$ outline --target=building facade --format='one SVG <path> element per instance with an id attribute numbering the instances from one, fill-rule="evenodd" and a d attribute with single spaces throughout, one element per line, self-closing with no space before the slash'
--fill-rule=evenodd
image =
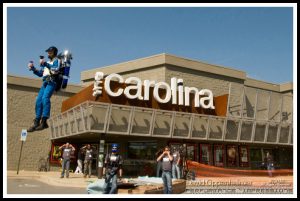
<path id="1" fill-rule="evenodd" d="M 81 72 L 81 86 L 70 86 L 67 92 L 60 92 L 51 99 L 56 103 L 50 121 L 50 128 L 43 132 L 30 134 L 33 138 L 28 137 L 32 142 L 41 143 L 39 155 L 45 155 L 50 151 L 50 160 L 52 169 L 58 168 L 60 154 L 56 147 L 67 141 L 79 148 L 86 143 L 92 144 L 99 153 L 99 140 L 105 140 L 104 153 L 108 152 L 112 143 L 120 143 L 120 152 L 124 158 L 124 168 L 128 175 L 153 175 L 155 171 L 155 154 L 158 149 L 166 145 L 182 148 L 187 159 L 225 168 L 252 169 L 260 169 L 267 151 L 273 155 L 277 168 L 292 168 L 293 154 L 293 119 L 293 92 L 292 83 L 280 84 L 274 84 L 248 78 L 245 72 L 166 54 L 161 54 L 149 57 Z M 183 80 L 183 87 L 189 86 L 199 89 L 208 89 L 212 91 L 216 108 L 214 112 L 205 110 L 191 109 L 173 106 L 170 102 L 165 104 L 150 104 L 133 100 L 127 100 L 125 96 L 114 98 L 107 96 L 99 100 L 92 96 L 95 80 L 95 73 L 101 71 L 106 76 L 116 72 L 124 78 L 136 77 L 142 80 L 152 80 L 156 82 L 164 82 L 170 85 L 171 79 L 175 77 Z M 13 112 L 14 116 L 9 115 L 11 106 L 20 104 L 16 109 L 21 108 L 21 103 L 8 102 L 8 141 L 12 141 L 17 140 L 18 132 L 12 128 L 19 129 L 23 126 L 13 126 L 13 122 L 16 122 L 18 111 Z M 8 83 L 8 100 L 16 94 L 25 94 L 23 87 Z M 97 153 L 94 157 L 93 169 L 96 174 L 99 160 Z M 32 103 L 37 89 L 32 91 L 26 86 Z M 33 118 L 34 104 L 25 109 L 30 110 Z M 8 162 L 10 168 L 16 167 L 13 162 Z M 26 125 L 30 124 L 32 118 L 26 119 Z M 10 132 L 16 133 L 14 140 L 11 136 Z M 23 167 L 31 168 L 34 166 L 28 164 Z M 76 159 L 76 153 L 74 153 L 74 167 Z M 13 158 L 14 152 L 8 155 Z M 31 113 L 26 111 L 26 115 Z"/>

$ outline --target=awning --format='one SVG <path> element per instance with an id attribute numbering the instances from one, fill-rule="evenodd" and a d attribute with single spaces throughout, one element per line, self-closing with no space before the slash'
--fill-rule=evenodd
<path id="1" fill-rule="evenodd" d="M 264 144 L 292 145 L 291 135 L 292 135 L 290 124 L 285 125 L 281 125 L 278 140 L 268 139 L 267 134 L 268 130 L 264 127 L 269 125 L 259 121 L 229 117 L 221 117 L 210 115 L 173 111 L 133 106 L 106 103 L 91 101 L 86 101 L 49 119 L 50 127 L 50 136 L 51 140 L 58 139 L 80 135 L 95 134 L 99 134 L 104 133 L 110 135 L 137 136 L 170 138 L 177 139 L 189 139 L 209 141 L 217 141 L 240 142 Z"/>

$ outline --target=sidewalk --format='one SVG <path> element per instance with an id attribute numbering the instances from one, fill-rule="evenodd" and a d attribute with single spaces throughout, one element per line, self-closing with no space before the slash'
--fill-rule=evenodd
<path id="1" fill-rule="evenodd" d="M 37 180 L 54 186 L 73 187 L 86 188 L 88 184 L 93 182 L 97 180 L 97 176 L 93 176 L 90 178 L 83 178 L 83 174 L 78 174 L 70 173 L 68 178 L 60 178 L 60 172 L 56 171 L 56 172 L 51 171 L 51 172 L 26 171 L 20 171 L 18 176 L 15 171 L 7 171 L 8 178 L 36 179 Z M 187 181 L 187 186 L 194 186 L 197 181 L 202 183 L 203 186 L 211 184 L 209 183 L 215 183 L 221 184 L 225 182 L 234 182 L 232 183 L 241 182 L 246 182 L 250 183 L 254 187 L 261 187 L 267 184 L 273 183 L 274 185 L 278 184 L 282 184 L 290 186 L 293 184 L 293 176 L 285 176 L 267 177 L 257 176 L 259 177 L 249 176 L 236 176 L 232 177 L 199 177 L 194 181 Z"/>
<path id="2" fill-rule="evenodd" d="M 7 171 L 7 175 L 8 179 L 11 178 L 33 179 L 34 179 L 48 184 L 50 184 L 48 185 L 67 187 L 73 187 L 86 188 L 88 184 L 93 182 L 97 180 L 98 179 L 95 175 L 90 178 L 83 178 L 83 174 L 79 174 L 69 173 L 69 178 L 60 178 L 61 173 L 57 171 L 55 172 L 52 171 L 50 172 L 27 171 L 19 171 L 19 174 L 17 175 L 16 171 Z"/>
<path id="3" fill-rule="evenodd" d="M 15 178 L 24 179 L 35 180 L 57 187 L 57 186 L 66 187 L 75 187 L 82 188 L 86 189 L 88 185 L 98 179 L 95 175 L 90 178 L 83 178 L 83 174 L 78 174 L 70 173 L 68 178 L 60 178 L 60 172 L 56 171 L 57 172 L 49 172 L 27 171 L 20 171 L 18 175 L 17 175 L 16 171 L 7 171 L 7 175 L 8 179 L 17 179 Z M 147 193 L 163 193 L 163 188 L 162 184 L 152 184 L 147 184 L 139 186 L 134 189 L 129 191 L 129 188 L 119 189 L 119 194 L 144 194 L 147 190 Z M 178 180 L 173 182 L 173 191 L 181 193 L 185 191 L 186 185 L 185 180 Z"/>

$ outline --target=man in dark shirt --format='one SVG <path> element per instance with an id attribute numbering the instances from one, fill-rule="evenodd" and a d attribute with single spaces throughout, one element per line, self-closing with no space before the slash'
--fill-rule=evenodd
<path id="1" fill-rule="evenodd" d="M 180 154 L 176 147 L 174 147 L 173 154 L 172 153 L 173 157 L 172 170 L 172 178 L 175 178 L 180 179 L 180 169 L 179 165 L 180 159 Z"/>
<path id="2" fill-rule="evenodd" d="M 164 149 L 164 151 L 157 159 L 157 161 L 162 161 L 162 178 L 164 185 L 164 193 L 167 194 L 172 194 L 172 172 L 171 174 L 172 169 L 172 165 L 173 157 L 171 153 L 170 154 L 170 149 L 167 145 Z"/>
<path id="3" fill-rule="evenodd" d="M 112 151 L 111 153 L 106 155 L 104 163 L 103 173 L 105 180 L 103 188 L 104 188 L 104 194 L 116 194 L 117 192 L 117 182 L 118 174 L 119 172 L 119 177 L 121 180 L 123 172 L 122 169 L 123 160 L 121 156 L 121 155 L 118 154 L 118 146 L 117 144 L 113 144 L 112 147 Z M 109 187 L 111 182 L 111 188 L 109 191 Z"/>
<path id="4" fill-rule="evenodd" d="M 85 179 L 88 173 L 90 179 L 91 175 L 92 165 L 93 153 L 93 149 L 92 149 L 90 144 L 88 144 L 88 145 L 81 148 L 82 149 L 83 149 L 85 154 L 84 163 L 84 177 Z"/>
<path id="5" fill-rule="evenodd" d="M 267 151 L 265 161 L 266 163 L 269 177 L 272 177 L 273 176 L 272 172 L 273 174 L 274 167 L 274 163 L 272 155 L 268 152 Z"/>
<path id="6" fill-rule="evenodd" d="M 62 165 L 62 169 L 61 178 L 64 178 L 64 173 L 66 169 L 66 178 L 70 177 L 69 176 L 69 172 L 70 162 L 71 152 L 74 151 L 75 151 L 75 149 L 72 145 L 67 142 L 67 143 L 59 147 L 59 149 L 63 151 L 62 158 L 63 158 Z"/>

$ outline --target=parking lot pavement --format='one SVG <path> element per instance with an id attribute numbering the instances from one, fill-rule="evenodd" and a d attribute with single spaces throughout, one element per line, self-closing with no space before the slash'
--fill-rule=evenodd
<path id="1" fill-rule="evenodd" d="M 195 193 L 201 193 L 205 194 L 216 193 L 234 193 L 232 194 L 241 193 L 254 193 L 258 194 L 263 193 L 292 193 L 293 187 L 293 176 L 285 176 L 267 177 L 263 176 L 251 177 L 236 176 L 234 177 L 200 177 L 193 181 L 186 181 L 186 194 Z M 51 193 L 60 194 L 86 194 L 86 189 L 87 185 L 97 180 L 97 176 L 92 176 L 92 178 L 83 178 L 83 174 L 78 174 L 70 173 L 70 177 L 61 179 L 60 176 L 60 172 L 47 172 L 25 171 L 20 171 L 18 176 L 15 171 L 7 171 L 7 186 L 8 194 L 13 193 L 24 193 L 41 194 L 46 193 L 53 194 Z"/>
<path id="2" fill-rule="evenodd" d="M 20 178 L 9 178 L 7 181 L 7 194 L 86 194 L 86 190 L 85 188 L 71 187 L 53 186 L 37 180 L 26 178 L 28 179 Z"/>

